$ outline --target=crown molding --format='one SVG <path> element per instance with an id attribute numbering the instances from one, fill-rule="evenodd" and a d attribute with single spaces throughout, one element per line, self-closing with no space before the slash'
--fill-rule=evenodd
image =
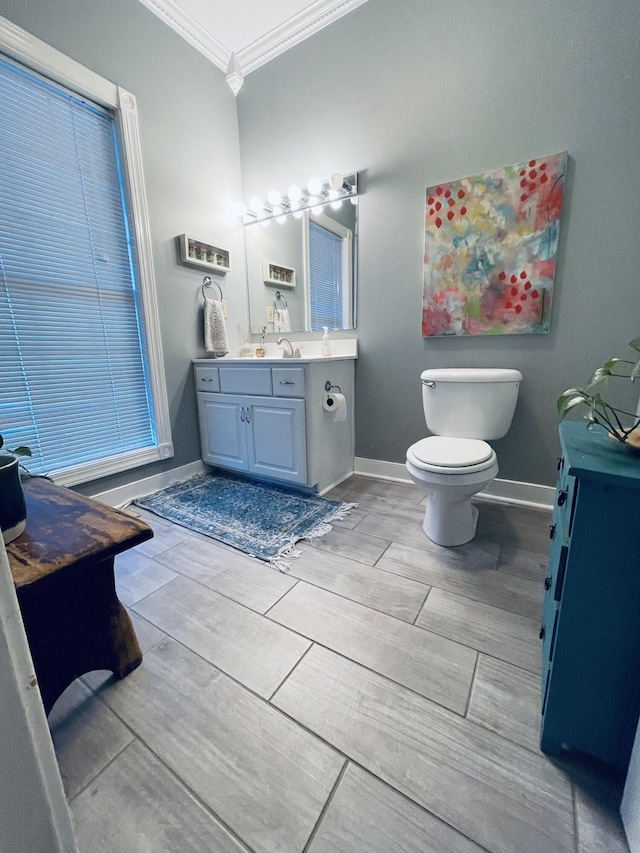
<path id="1" fill-rule="evenodd" d="M 237 52 L 237 55 L 245 75 L 259 67 L 320 30 L 364 3 L 367 0 L 316 0 L 316 1 L 269 32 Z"/>
<path id="2" fill-rule="evenodd" d="M 221 70 L 225 73 L 232 52 L 212 35 L 195 19 L 183 10 L 180 4 L 171 0 L 139 0 L 144 5 Z"/>
<path id="3" fill-rule="evenodd" d="M 267 33 L 236 52 L 243 76 L 264 64 L 364 3 L 367 0 L 316 0 L 307 7 Z M 212 35 L 195 19 L 183 10 L 177 0 L 139 0 L 150 10 L 225 73 L 233 52 Z"/>

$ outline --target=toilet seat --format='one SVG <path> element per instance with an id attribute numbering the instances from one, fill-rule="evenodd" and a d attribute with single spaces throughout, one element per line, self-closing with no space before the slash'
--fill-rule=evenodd
<path id="1" fill-rule="evenodd" d="M 493 466 L 496 461 L 496 453 L 487 442 L 478 439 L 456 438 L 445 436 L 431 436 L 417 442 L 408 449 L 406 458 L 416 467 L 426 471 L 455 475 L 468 474 L 483 471 Z"/>

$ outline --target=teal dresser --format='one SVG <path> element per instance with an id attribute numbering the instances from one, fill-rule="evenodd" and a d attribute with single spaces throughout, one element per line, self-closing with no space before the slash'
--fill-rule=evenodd
<path id="1" fill-rule="evenodd" d="M 551 755 L 559 755 L 563 749 L 576 749 L 626 771 L 640 711 L 640 457 L 617 445 L 600 426 L 588 431 L 584 422 L 564 422 L 559 426 L 562 454 L 558 461 L 559 477 L 550 532 L 552 538 L 541 631 L 542 647 L 542 707 L 541 750 Z"/>

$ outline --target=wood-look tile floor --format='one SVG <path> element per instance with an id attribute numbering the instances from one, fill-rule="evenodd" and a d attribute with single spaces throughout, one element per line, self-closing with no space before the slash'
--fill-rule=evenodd
<path id="1" fill-rule="evenodd" d="M 116 559 L 119 598 L 129 607 L 145 657 L 139 669 L 118 683 L 107 672 L 91 673 L 68 688 L 48 718 L 82 853 L 216 853 L 222 851 L 263 851 L 271 853 L 569 853 L 623 853 L 628 850 L 617 811 L 621 785 L 583 760 L 551 761 L 539 751 L 539 627 L 548 545 L 548 513 L 481 501 L 477 538 L 470 544 L 449 550 L 432 544 L 422 533 L 422 494 L 413 486 L 353 476 L 327 497 L 359 504 L 329 535 L 301 546 L 302 554 L 286 575 L 234 550 L 133 507 L 155 530 L 155 538 Z"/>

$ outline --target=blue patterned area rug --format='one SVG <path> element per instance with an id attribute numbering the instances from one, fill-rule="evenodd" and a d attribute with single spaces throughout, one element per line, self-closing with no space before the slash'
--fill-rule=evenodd
<path id="1" fill-rule="evenodd" d="M 231 474 L 216 473 L 204 475 L 172 486 L 160 492 L 135 500 L 135 504 L 175 523 L 213 538 L 273 565 L 282 571 L 287 571 L 289 567 L 287 559 L 300 556 L 301 552 L 294 547 L 296 542 L 323 536 L 332 529 L 330 522 L 344 518 L 355 504 L 332 501 L 285 487 L 238 477 Z"/>

